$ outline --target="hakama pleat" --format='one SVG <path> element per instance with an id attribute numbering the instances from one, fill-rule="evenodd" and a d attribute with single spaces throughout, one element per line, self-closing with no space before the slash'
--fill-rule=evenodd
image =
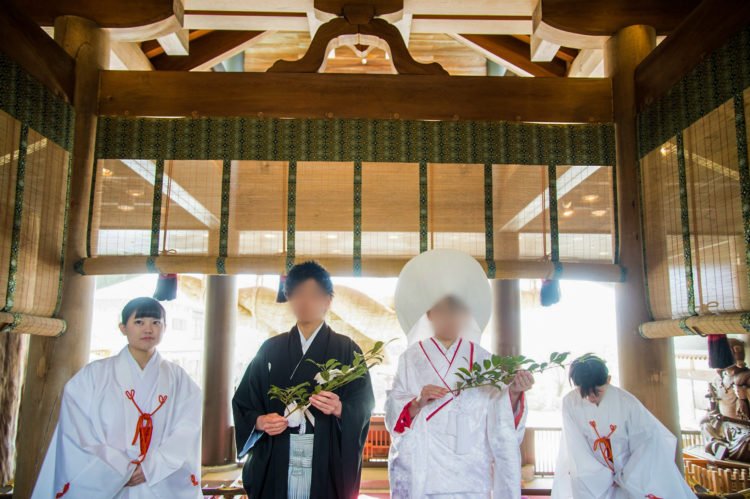
<path id="1" fill-rule="evenodd" d="M 288 476 L 288 490 L 287 495 L 288 499 L 308 499 L 310 495 L 312 474 L 312 466 L 314 434 L 290 434 L 290 444 Z"/>

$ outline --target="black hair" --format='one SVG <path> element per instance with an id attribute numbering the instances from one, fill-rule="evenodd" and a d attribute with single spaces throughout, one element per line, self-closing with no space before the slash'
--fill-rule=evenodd
<path id="1" fill-rule="evenodd" d="M 609 372 L 604 360 L 592 354 L 586 354 L 573 361 L 570 367 L 569 376 L 575 386 L 579 387 L 581 395 L 584 398 L 591 394 L 595 395 L 597 387 L 607 384 L 608 380 Z"/>
<path id="2" fill-rule="evenodd" d="M 328 296 L 333 296 L 334 292 L 331 277 L 327 270 L 316 261 L 310 260 L 293 266 L 289 271 L 284 284 L 284 293 L 287 298 L 290 297 L 295 288 L 309 279 L 313 279 Z"/>
<path id="3" fill-rule="evenodd" d="M 135 313 L 135 319 L 142 318 L 153 318 L 165 320 L 166 318 L 166 313 L 164 307 L 155 299 L 148 297 L 139 297 L 131 300 L 123 307 L 121 314 L 121 320 L 122 324 L 126 324 L 129 318 Z"/>

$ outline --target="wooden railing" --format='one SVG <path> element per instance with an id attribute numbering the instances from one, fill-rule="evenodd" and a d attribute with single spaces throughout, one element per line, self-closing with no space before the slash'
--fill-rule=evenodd
<path id="1" fill-rule="evenodd" d="M 734 492 L 750 492 L 750 474 L 748 469 L 739 465 L 728 466 L 722 463 L 712 462 L 700 459 L 692 458 L 684 458 L 684 466 L 686 479 L 692 487 L 699 486 L 711 493 L 716 494 L 722 494 Z"/>

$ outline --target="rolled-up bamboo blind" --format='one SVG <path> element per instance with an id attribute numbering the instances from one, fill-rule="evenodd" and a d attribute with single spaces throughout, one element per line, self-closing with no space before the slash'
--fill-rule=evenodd
<path id="1" fill-rule="evenodd" d="M 724 313 L 697 316 L 699 315 L 677 319 L 654 321 L 642 324 L 639 329 L 640 333 L 643 337 L 652 339 L 688 335 L 721 334 L 750 334 L 750 313 Z"/>
<path id="2" fill-rule="evenodd" d="M 137 274 L 150 272 L 216 274 L 217 259 L 224 265 L 226 274 L 282 274 L 286 266 L 286 255 L 259 255 L 240 257 L 229 257 L 222 259 L 218 257 L 167 255 L 155 257 L 136 255 L 102 255 L 85 259 L 77 264 L 77 270 L 84 275 L 100 275 Z M 534 279 L 564 279 L 606 282 L 619 282 L 626 277 L 621 266 L 615 264 L 593 263 L 559 263 L 528 260 L 524 261 L 494 261 L 496 278 L 513 279 L 525 278 Z M 374 256 L 362 262 L 362 276 L 377 277 L 392 277 L 398 274 L 409 258 Z M 352 256 L 322 256 L 316 259 L 329 270 L 332 275 L 345 276 L 352 276 Z M 487 270 L 487 262 L 479 260 L 480 264 Z M 296 261 L 305 260 L 306 256 L 301 256 Z"/>

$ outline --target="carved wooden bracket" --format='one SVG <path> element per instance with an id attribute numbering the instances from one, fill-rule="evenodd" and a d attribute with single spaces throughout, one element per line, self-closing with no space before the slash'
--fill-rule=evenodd
<path id="1" fill-rule="evenodd" d="M 426 64 L 417 62 L 410 54 L 398 29 L 393 25 L 382 19 L 374 17 L 374 11 L 360 6 L 346 6 L 343 11 L 344 17 L 337 17 L 319 27 L 307 51 L 303 57 L 295 61 L 277 60 L 267 72 L 296 73 L 316 73 L 321 68 L 329 51 L 329 46 L 333 40 L 344 35 L 370 35 L 384 40 L 388 45 L 390 57 L 398 74 L 423 75 L 448 75 L 447 71 L 438 63 L 432 63 Z"/>

